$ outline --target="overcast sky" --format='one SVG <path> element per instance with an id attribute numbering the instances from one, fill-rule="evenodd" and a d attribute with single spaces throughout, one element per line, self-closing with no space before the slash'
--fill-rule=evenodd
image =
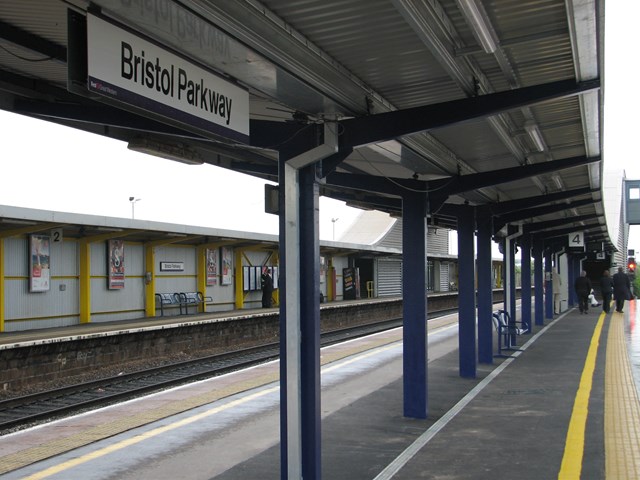
<path id="1" fill-rule="evenodd" d="M 128 150 L 126 143 L 54 124 L 0 111 L 0 124 L 2 128 L 3 165 L 5 174 L 0 191 L 0 204 L 51 210 L 129 218 L 134 214 L 136 219 L 141 219 L 276 234 L 278 230 L 277 216 L 264 213 L 264 180 L 210 165 L 191 166 Z M 335 223 L 336 239 L 361 211 L 346 207 L 344 203 L 329 199 L 321 199 L 321 238 L 332 240 L 334 223 L 330 219 L 339 218 Z M 139 200 L 133 205 L 128 199 L 132 196 Z"/>
<path id="2" fill-rule="evenodd" d="M 0 204 L 52 210 L 130 218 L 132 213 L 131 196 L 141 199 L 134 204 L 136 218 L 141 219 L 277 234 L 277 217 L 264 213 L 264 181 L 209 165 L 191 166 L 129 151 L 125 143 L 9 113 L 0 110 L 0 125 L 2 129 L 3 179 L 0 191 Z M 635 152 L 640 101 L 632 87 L 640 68 L 634 56 L 637 46 L 635 20 L 640 17 L 640 2 L 607 2 L 606 19 L 605 84 L 606 88 L 604 149 L 605 169 L 626 169 L 627 178 L 640 179 L 640 165 Z M 345 207 L 343 203 L 321 198 L 320 231 L 322 239 L 332 239 L 334 226 L 337 239 L 357 216 L 359 211 Z M 640 251 L 640 237 L 636 231 L 640 227 L 632 226 L 629 247 Z"/>

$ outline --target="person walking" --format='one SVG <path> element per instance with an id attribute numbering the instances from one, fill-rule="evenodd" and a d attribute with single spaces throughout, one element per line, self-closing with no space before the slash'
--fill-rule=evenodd
<path id="1" fill-rule="evenodd" d="M 623 267 L 618 267 L 618 271 L 613 277 L 613 292 L 616 304 L 616 312 L 623 313 L 623 309 L 625 300 L 631 299 L 631 289 L 629 277 L 624 273 Z"/>
<path id="2" fill-rule="evenodd" d="M 603 299 L 603 310 L 606 314 L 610 313 L 611 302 L 613 291 L 613 282 L 609 271 L 605 270 L 602 277 L 600 281 L 601 292 Z"/>
<path id="3" fill-rule="evenodd" d="M 581 313 L 586 314 L 588 313 L 589 303 L 589 295 L 592 289 L 592 285 L 589 279 L 586 275 L 586 271 L 581 271 L 580 277 L 576 278 L 574 285 L 574 287 L 579 303 L 579 308 Z"/>

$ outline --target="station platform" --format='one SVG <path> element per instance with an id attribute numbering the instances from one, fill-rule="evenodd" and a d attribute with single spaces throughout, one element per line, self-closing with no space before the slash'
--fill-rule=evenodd
<path id="1" fill-rule="evenodd" d="M 497 479 L 517 477 L 521 480 L 559 478 L 610 479 L 640 479 L 640 404 L 627 349 L 628 334 L 636 327 L 635 301 L 628 304 L 624 314 L 582 314 L 572 309 L 529 334 L 518 337 L 519 349 L 506 358 L 496 358 L 493 364 L 480 364 L 475 380 L 458 376 L 457 325 L 444 319 L 429 323 L 429 418 L 420 420 L 402 417 L 401 329 L 322 349 L 322 479 Z M 4 478 L 99 479 L 161 479 L 165 478 L 243 480 L 280 478 L 277 362 L 242 371 L 0 438 L 0 472 Z"/>
<path id="2" fill-rule="evenodd" d="M 495 365 L 480 365 L 477 380 L 463 379 L 458 376 L 458 353 L 452 352 L 429 364 L 429 417 L 426 421 L 403 418 L 399 410 L 402 404 L 402 383 L 400 379 L 354 402 L 323 421 L 323 479 L 459 479 L 490 480 L 508 478 L 523 480 L 570 478 L 621 480 L 640 478 L 640 405 L 630 366 L 624 331 L 629 325 L 629 314 L 601 314 L 599 308 L 583 316 L 576 310 L 570 311 L 530 336 L 520 338 L 525 342 L 510 358 L 496 361 Z M 275 448 L 215 478 L 234 480 L 253 478 L 278 478 L 278 468 L 262 472 L 278 458 Z M 634 301 L 628 311 L 635 317 Z"/>

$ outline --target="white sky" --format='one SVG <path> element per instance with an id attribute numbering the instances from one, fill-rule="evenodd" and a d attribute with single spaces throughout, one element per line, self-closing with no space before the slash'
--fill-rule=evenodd
<path id="1" fill-rule="evenodd" d="M 142 199 L 135 203 L 135 218 L 140 219 L 277 234 L 277 217 L 264 213 L 264 181 L 209 165 L 190 166 L 130 151 L 125 143 L 13 114 L 0 110 L 3 177 L 0 190 L 0 204 L 60 211 L 130 218 L 132 211 L 129 196 Z M 640 180 L 640 163 L 635 155 L 640 100 L 634 89 L 634 80 L 640 77 L 640 65 L 634 58 L 637 45 L 635 39 L 636 19 L 640 17 L 640 2 L 609 1 L 606 6 L 605 77 L 606 84 L 604 149 L 605 169 L 625 169 L 627 178 Z M 334 226 L 337 240 L 357 216 L 359 211 L 346 207 L 343 203 L 322 197 L 320 207 L 320 239 L 332 239 Z M 640 251 L 640 227 L 632 226 L 629 247 Z"/>
<path id="2" fill-rule="evenodd" d="M 2 130 L 3 169 L 5 173 L 0 190 L 0 204 L 58 211 L 131 218 L 133 209 L 136 219 L 278 234 L 278 216 L 264 213 L 264 180 L 210 165 L 191 166 L 128 150 L 126 143 L 47 122 L 9 113 L 0 110 L 0 123 Z M 360 212 L 332 199 L 321 198 L 320 230 L 321 238 L 331 240 L 333 236 L 334 219 L 336 240 Z M 132 209 L 131 196 L 139 199 Z"/>

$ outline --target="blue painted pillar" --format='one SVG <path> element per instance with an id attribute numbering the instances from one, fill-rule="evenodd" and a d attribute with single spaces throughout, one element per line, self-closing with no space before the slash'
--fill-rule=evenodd
<path id="1" fill-rule="evenodd" d="M 403 268 L 402 272 L 403 292 L 403 340 L 404 344 L 403 363 L 404 416 L 415 418 L 426 418 L 428 413 L 427 396 L 427 333 L 426 329 L 427 319 L 426 249 L 427 237 L 426 217 L 427 209 L 427 197 L 423 194 L 407 192 L 403 198 Z"/>
<path id="2" fill-rule="evenodd" d="M 526 234 L 522 237 L 521 244 L 521 307 L 523 328 L 527 329 L 531 332 L 531 321 L 532 317 L 531 302 L 531 234 Z"/>
<path id="3" fill-rule="evenodd" d="M 297 170 L 287 166 L 280 161 L 280 275 L 279 279 L 280 297 L 280 368 L 281 479 L 287 479 L 291 476 L 315 480 L 321 479 L 320 378 L 320 363 L 319 252 L 319 188 L 314 165 Z"/>
<path id="4" fill-rule="evenodd" d="M 567 275 L 568 273 L 568 306 L 573 307 L 577 304 L 577 300 L 574 285 L 576 277 L 576 259 L 574 255 L 568 254 L 567 258 L 568 262 Z"/>
<path id="5" fill-rule="evenodd" d="M 458 245 L 458 297 L 459 319 L 459 368 L 461 377 L 476 378 L 476 312 L 475 289 L 475 250 L 474 245 L 475 221 L 472 207 L 461 207 L 457 219 Z"/>
<path id="6" fill-rule="evenodd" d="M 508 302 L 509 292 L 508 280 L 509 274 L 508 275 L 509 267 L 509 256 L 507 252 L 509 242 L 505 238 L 500 238 L 499 242 L 500 242 L 501 251 L 503 256 L 502 261 L 502 279 L 503 301 L 503 310 L 508 311 L 509 306 Z"/>
<path id="7" fill-rule="evenodd" d="M 321 479 L 321 430 L 320 426 L 321 412 L 320 395 L 321 391 L 320 374 L 320 308 L 318 291 L 320 291 L 319 218 L 319 185 L 316 178 L 316 167 L 313 165 L 300 170 L 300 306 L 301 330 L 301 370 L 303 381 L 301 387 L 302 440 L 303 444 L 302 461 L 302 474 L 305 479 Z"/>
<path id="8" fill-rule="evenodd" d="M 544 325 L 544 284 L 543 261 L 543 240 L 539 237 L 534 237 L 533 244 L 534 270 L 534 284 L 535 288 L 534 299 L 534 305 L 535 325 L 540 326 Z"/>
<path id="9" fill-rule="evenodd" d="M 493 364 L 493 335 L 492 314 L 493 310 L 492 259 L 492 244 L 493 218 L 490 212 L 476 210 L 477 236 L 477 305 L 478 323 L 477 327 L 478 333 L 478 362 L 483 363 Z"/>
<path id="10" fill-rule="evenodd" d="M 511 252 L 510 259 L 509 270 L 510 268 L 510 283 L 508 287 L 510 292 L 509 299 L 509 303 L 508 310 L 512 321 L 514 324 L 517 319 L 517 311 L 516 306 L 517 302 L 516 295 L 517 288 L 516 273 L 516 268 L 515 270 L 516 261 L 515 257 L 517 248 L 515 239 L 512 239 L 510 243 Z"/>
<path id="11" fill-rule="evenodd" d="M 574 258 L 573 274 L 574 273 L 574 281 L 575 283 L 575 279 L 579 277 L 582 269 L 582 257 L 576 256 Z M 574 293 L 575 303 L 577 306 L 578 302 L 577 294 L 575 294 L 575 290 L 573 286 L 573 282 L 570 286 L 573 291 L 574 289 Z"/>
<path id="12" fill-rule="evenodd" d="M 545 250 L 544 258 L 545 262 L 545 318 L 549 319 L 553 319 L 554 314 L 553 297 L 553 288 L 551 279 L 552 269 L 552 256 L 553 252 L 551 246 L 548 246 Z"/>

